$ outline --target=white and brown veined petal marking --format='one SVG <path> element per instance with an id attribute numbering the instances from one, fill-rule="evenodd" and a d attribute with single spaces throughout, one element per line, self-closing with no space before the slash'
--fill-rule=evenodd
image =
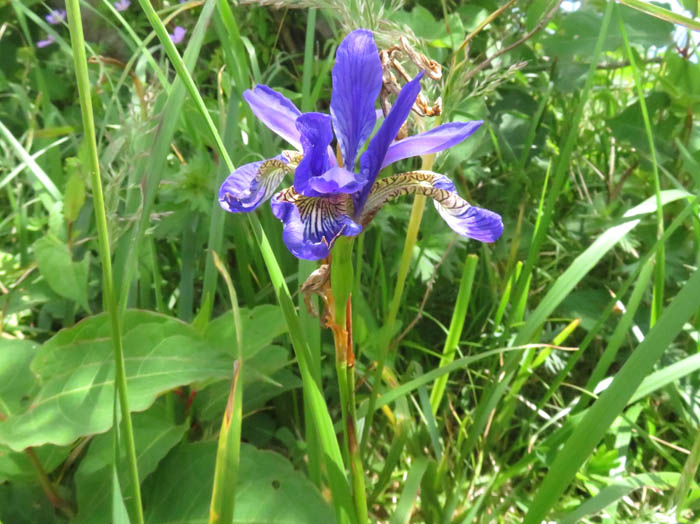
<path id="1" fill-rule="evenodd" d="M 443 175 L 428 171 L 414 171 L 390 176 L 379 180 L 373 185 L 359 221 L 364 227 L 368 224 L 384 204 L 390 200 L 408 194 L 420 194 L 432 198 L 438 212 L 454 231 L 463 236 L 486 242 L 492 242 L 499 238 L 503 230 L 503 224 L 499 215 L 488 210 L 473 206 L 459 196 L 453 183 Z"/>
<path id="2" fill-rule="evenodd" d="M 352 201 L 350 195 L 340 194 L 321 197 L 310 197 L 299 194 L 292 186 L 279 192 L 274 196 L 271 202 L 273 214 L 284 223 L 284 239 L 287 246 L 293 254 L 303 253 L 305 259 L 318 260 L 327 257 L 334 242 L 340 235 L 351 236 L 359 234 L 362 230 L 361 226 L 352 220 Z"/>
<path id="3" fill-rule="evenodd" d="M 277 189 L 286 175 L 293 173 L 293 167 L 289 165 L 289 160 L 283 153 L 273 158 L 245 164 L 229 175 L 222 185 L 219 192 L 219 202 L 224 209 L 230 212 L 250 212 L 271 197 Z"/>

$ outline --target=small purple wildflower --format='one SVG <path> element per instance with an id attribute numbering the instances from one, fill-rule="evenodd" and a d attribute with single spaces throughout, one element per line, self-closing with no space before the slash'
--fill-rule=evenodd
<path id="1" fill-rule="evenodd" d="M 131 4 L 130 0 L 120 0 L 113 3 L 113 4 L 116 10 L 120 12 L 124 11 L 129 8 L 130 4 Z"/>
<path id="2" fill-rule="evenodd" d="M 242 94 L 257 118 L 294 147 L 297 151 L 283 151 L 273 158 L 242 165 L 226 178 L 219 191 L 219 203 L 224 210 L 234 213 L 252 211 L 270 198 L 273 213 L 283 224 L 283 239 L 287 247 L 297 258 L 319 260 L 328 256 L 335 240 L 340 236 L 352 236 L 360 234 L 384 204 L 405 194 L 421 194 L 432 198 L 439 214 L 457 234 L 483 242 L 495 242 L 503 232 L 502 217 L 491 211 L 473 206 L 459 196 L 454 185 L 446 176 L 429 171 L 413 171 L 377 179 L 380 171 L 391 163 L 410 157 L 440 152 L 458 144 L 469 137 L 482 125 L 482 121 L 445 123 L 426 132 L 396 141 L 396 136 L 408 116 L 421 88 L 422 72 L 404 86 L 375 134 L 371 137 L 376 121 L 376 100 L 382 88 L 382 65 L 372 34 L 369 30 L 356 30 L 347 35 L 338 48 L 333 69 L 330 115 L 314 112 L 302 113 L 290 100 L 267 86 L 258 85 Z M 293 187 L 276 191 L 286 175 L 293 175 Z M 331 145 L 335 137 L 339 153 L 336 159 Z"/>
<path id="3" fill-rule="evenodd" d="M 185 35 L 187 31 L 186 29 L 180 26 L 175 26 L 173 33 L 169 34 L 171 41 L 176 45 L 180 43 L 184 40 Z"/>
<path id="4" fill-rule="evenodd" d="M 36 43 L 37 48 L 43 48 L 48 46 L 54 43 L 55 41 L 54 37 L 51 35 L 47 35 L 46 39 L 41 40 Z"/>
<path id="5" fill-rule="evenodd" d="M 52 25 L 56 25 L 60 24 L 65 20 L 66 16 L 66 11 L 59 9 L 57 10 L 52 10 L 49 14 L 45 16 L 45 20 Z"/>

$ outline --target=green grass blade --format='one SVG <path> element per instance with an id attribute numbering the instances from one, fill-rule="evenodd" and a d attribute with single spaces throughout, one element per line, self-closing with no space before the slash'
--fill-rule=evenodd
<path id="1" fill-rule="evenodd" d="M 62 194 L 50 178 L 36 162 L 33 157 L 14 136 L 8 128 L 0 120 L 0 133 L 10 145 L 20 160 L 28 167 L 30 172 L 35 178 L 40 185 L 50 196 L 55 201 L 62 201 Z"/>
<path id="2" fill-rule="evenodd" d="M 429 459 L 422 457 L 414 462 L 410 469 L 395 512 L 390 520 L 390 524 L 409 524 L 412 511 L 418 495 L 421 480 L 429 464 Z"/>
<path id="3" fill-rule="evenodd" d="M 102 281 L 104 298 L 110 315 L 115 371 L 115 381 L 124 429 L 124 438 L 131 480 L 131 496 L 133 507 L 133 517 L 137 524 L 144 524 L 137 460 L 133 430 L 128 400 L 128 394 L 123 349 L 121 315 L 114 290 L 107 218 L 103 195 L 92 105 L 92 96 L 88 71 L 79 0 L 67 0 L 66 4 L 83 124 L 84 136 L 89 148 L 89 166 L 93 192 L 93 202 L 98 233 L 98 243 L 103 275 Z M 114 427 L 118 422 L 115 416 Z"/>
<path id="4" fill-rule="evenodd" d="M 619 415 L 642 381 L 651 371 L 656 362 L 670 344 L 682 330 L 684 324 L 700 305 L 700 271 L 696 270 L 661 316 L 644 341 L 638 346 L 618 373 L 610 386 L 591 407 L 557 456 L 539 488 L 526 516 L 524 524 L 539 524 L 546 516 L 549 510 L 560 498 L 583 463 L 593 450 L 615 419 Z"/>
<path id="5" fill-rule="evenodd" d="M 465 261 L 457 298 L 453 311 L 448 334 L 443 349 L 443 353 L 438 367 L 442 367 L 453 361 L 456 353 L 466 319 L 469 302 L 476 269 L 478 262 L 478 256 L 470 253 Z M 433 414 L 436 414 L 444 394 L 448 379 L 448 375 L 442 375 L 435 383 L 431 392 L 430 399 L 430 403 Z"/>

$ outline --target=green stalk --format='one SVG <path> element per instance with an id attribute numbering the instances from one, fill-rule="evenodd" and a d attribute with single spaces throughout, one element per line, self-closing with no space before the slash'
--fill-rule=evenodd
<path id="1" fill-rule="evenodd" d="M 459 291 L 450 324 L 448 334 L 443 349 L 443 353 L 439 365 L 440 368 L 452 362 L 454 359 L 465 321 L 476 269 L 478 262 L 478 256 L 470 254 L 465 261 Z M 436 414 L 444 394 L 448 379 L 448 373 L 439 377 L 435 382 L 430 397 L 430 403 L 433 414 Z"/>
<path id="2" fill-rule="evenodd" d="M 664 235 L 664 227 L 663 208 L 661 204 L 661 192 L 655 146 L 648 112 L 644 96 L 640 75 L 628 39 L 626 29 L 618 8 L 616 7 L 616 14 L 625 48 L 631 67 L 642 114 L 645 130 L 649 145 L 657 207 L 656 211 L 657 219 L 657 239 Z M 656 255 L 656 269 L 654 281 L 650 322 L 650 327 L 653 327 L 663 308 L 665 265 L 665 244 L 660 243 Z"/>
<path id="3" fill-rule="evenodd" d="M 103 275 L 103 296 L 110 316 L 115 370 L 115 380 L 124 428 L 125 441 L 131 479 L 130 485 L 133 508 L 132 516 L 137 524 L 143 524 L 144 520 L 143 516 L 137 460 L 133 430 L 128 401 L 128 395 L 121 328 L 121 316 L 114 292 L 108 227 L 100 174 L 99 163 L 91 98 L 91 94 L 80 9 L 79 0 L 67 0 L 66 4 L 83 124 L 84 137 L 87 142 L 90 154 L 90 173 L 93 192 L 93 201 L 98 237 L 98 246 Z M 115 416 L 115 430 L 117 421 Z"/>
<path id="4" fill-rule="evenodd" d="M 336 353 L 336 367 L 339 387 L 344 434 L 344 442 L 348 452 L 353 490 L 353 497 L 359 523 L 364 524 L 368 522 L 368 516 L 364 472 L 360 451 L 357 440 L 357 415 L 355 401 L 355 369 L 352 342 L 352 310 L 347 307 L 351 302 L 351 294 L 354 283 L 352 251 L 354 242 L 354 237 L 341 237 L 335 244 L 331 261 L 331 286 L 334 306 L 333 310 L 334 318 L 333 330 Z"/>
<path id="5" fill-rule="evenodd" d="M 402 297 L 405 283 L 409 270 L 413 252 L 425 207 L 426 197 L 422 195 L 416 195 L 414 200 L 406 234 L 393 296 L 389 311 L 385 319 L 383 328 L 380 334 L 379 350 L 380 354 L 378 362 L 372 377 L 372 387 L 369 399 L 367 415 L 363 429 L 360 447 L 364 452 L 368 443 L 368 437 L 381 384 L 381 378 L 388 354 L 395 323 Z M 428 162 L 424 156 L 423 169 L 430 169 L 432 165 L 432 159 Z M 431 165 L 426 168 L 427 163 Z"/>

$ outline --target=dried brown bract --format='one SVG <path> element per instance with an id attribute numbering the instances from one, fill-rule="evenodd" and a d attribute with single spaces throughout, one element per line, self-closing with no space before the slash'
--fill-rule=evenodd
<path id="1" fill-rule="evenodd" d="M 388 114 L 391 107 L 389 100 L 390 95 L 398 95 L 401 89 L 401 83 L 409 82 L 411 78 L 402 65 L 401 60 L 406 59 L 414 64 L 419 70 L 423 70 L 428 78 L 437 81 L 442 78 L 442 68 L 440 64 L 415 50 L 404 36 L 399 36 L 399 43 L 379 53 L 383 71 L 383 86 L 380 96 L 380 102 L 384 115 Z M 440 97 L 432 104 L 420 92 L 412 109 L 420 116 L 439 116 L 442 112 L 442 101 Z M 407 132 L 404 124 L 396 139 L 406 138 Z"/>

